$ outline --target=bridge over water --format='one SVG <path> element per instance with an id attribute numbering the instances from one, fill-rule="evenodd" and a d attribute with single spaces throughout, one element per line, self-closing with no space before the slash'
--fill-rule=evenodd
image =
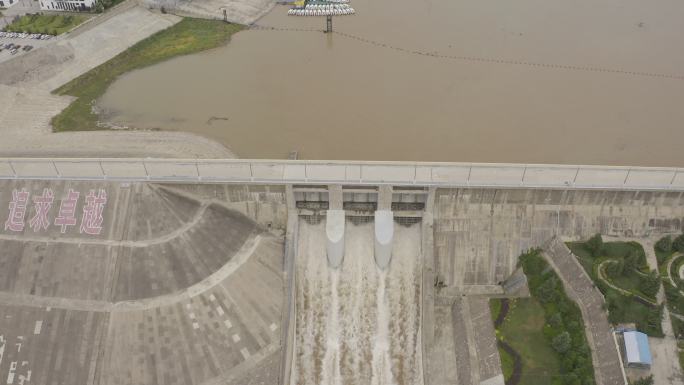
<path id="1" fill-rule="evenodd" d="M 517 164 L 397 162 L 337 161 L 213 159 L 51 158 L 0 158 L 0 179 L 90 180 L 131 181 L 201 182 L 278 184 L 320 184 L 375 185 L 382 184 L 451 187 L 547 188 L 558 189 L 644 190 L 660 190 L 679 191 L 684 190 L 684 168 L 625 167 L 605 166 Z"/>

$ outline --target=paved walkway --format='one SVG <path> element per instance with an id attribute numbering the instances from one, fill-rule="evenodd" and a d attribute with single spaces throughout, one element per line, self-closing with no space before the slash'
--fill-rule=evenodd
<path id="1" fill-rule="evenodd" d="M 583 316 L 588 342 L 592 351 L 592 359 L 594 366 L 597 385 L 621 385 L 625 384 L 618 353 L 604 307 L 604 297 L 595 286 L 580 264 L 577 259 L 560 239 L 555 238 L 544 248 L 544 254 L 547 260 L 559 276 L 564 284 L 567 293 L 579 306 Z"/>

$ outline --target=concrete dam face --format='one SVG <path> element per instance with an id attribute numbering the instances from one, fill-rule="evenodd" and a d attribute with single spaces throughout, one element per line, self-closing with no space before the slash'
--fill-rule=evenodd
<path id="1" fill-rule="evenodd" d="M 684 215 L 684 193 L 673 191 L 613 191 L 558 189 L 450 188 L 363 186 L 132 183 L 81 181 L 56 182 L 15 180 L 0 182 L 0 220 L 18 218 L 9 212 L 25 194 L 24 231 L 0 228 L 0 315 L 0 328 L 7 343 L 0 378 L 7 376 L 11 362 L 28 359 L 22 375 L 31 370 L 34 383 L 48 379 L 85 384 L 190 384 L 224 383 L 228 385 L 278 384 L 391 385 L 476 384 L 501 377 L 492 323 L 475 321 L 491 319 L 486 297 L 503 293 L 500 283 L 512 274 L 520 251 L 543 245 L 552 238 L 585 239 L 598 232 L 604 235 L 648 239 L 681 232 Z M 56 223 L 64 201 L 78 191 L 82 195 L 71 211 L 82 225 L 88 197 L 104 200 L 97 236 L 68 225 L 64 233 Z M 48 229 L 31 223 L 38 213 L 33 198 L 54 198 L 52 209 L 46 211 Z M 11 348 L 21 341 L 27 342 L 21 350 Z M 61 369 L 50 365 L 60 357 Z"/>
<path id="2" fill-rule="evenodd" d="M 318 224 L 300 220 L 296 259 L 296 337 L 291 384 L 329 384 L 416 385 L 423 384 L 420 341 L 421 251 L 421 224 L 403 225 L 396 224 L 394 228 L 395 237 L 392 246 L 392 261 L 386 269 L 379 268 L 374 259 L 374 228 L 372 220 L 354 224 L 348 220 L 346 224 L 344 261 L 336 268 L 329 264 L 326 257 L 325 219 Z"/>

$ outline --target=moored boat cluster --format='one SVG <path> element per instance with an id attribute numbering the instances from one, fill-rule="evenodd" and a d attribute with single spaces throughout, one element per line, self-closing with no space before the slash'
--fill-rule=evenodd
<path id="1" fill-rule="evenodd" d="M 287 15 L 298 16 L 333 16 L 350 15 L 355 13 L 355 10 L 347 4 L 349 0 L 334 0 L 330 1 L 324 1 L 308 2 L 302 7 L 296 7 L 289 10 Z"/>

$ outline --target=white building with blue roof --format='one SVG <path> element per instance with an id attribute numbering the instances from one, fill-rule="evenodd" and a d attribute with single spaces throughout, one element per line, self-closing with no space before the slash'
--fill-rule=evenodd
<path id="1" fill-rule="evenodd" d="M 624 359 L 627 367 L 650 368 L 652 361 L 652 357 L 650 351 L 648 339 L 647 335 L 641 332 L 635 331 L 625 331 L 623 335 L 625 351 Z"/>

